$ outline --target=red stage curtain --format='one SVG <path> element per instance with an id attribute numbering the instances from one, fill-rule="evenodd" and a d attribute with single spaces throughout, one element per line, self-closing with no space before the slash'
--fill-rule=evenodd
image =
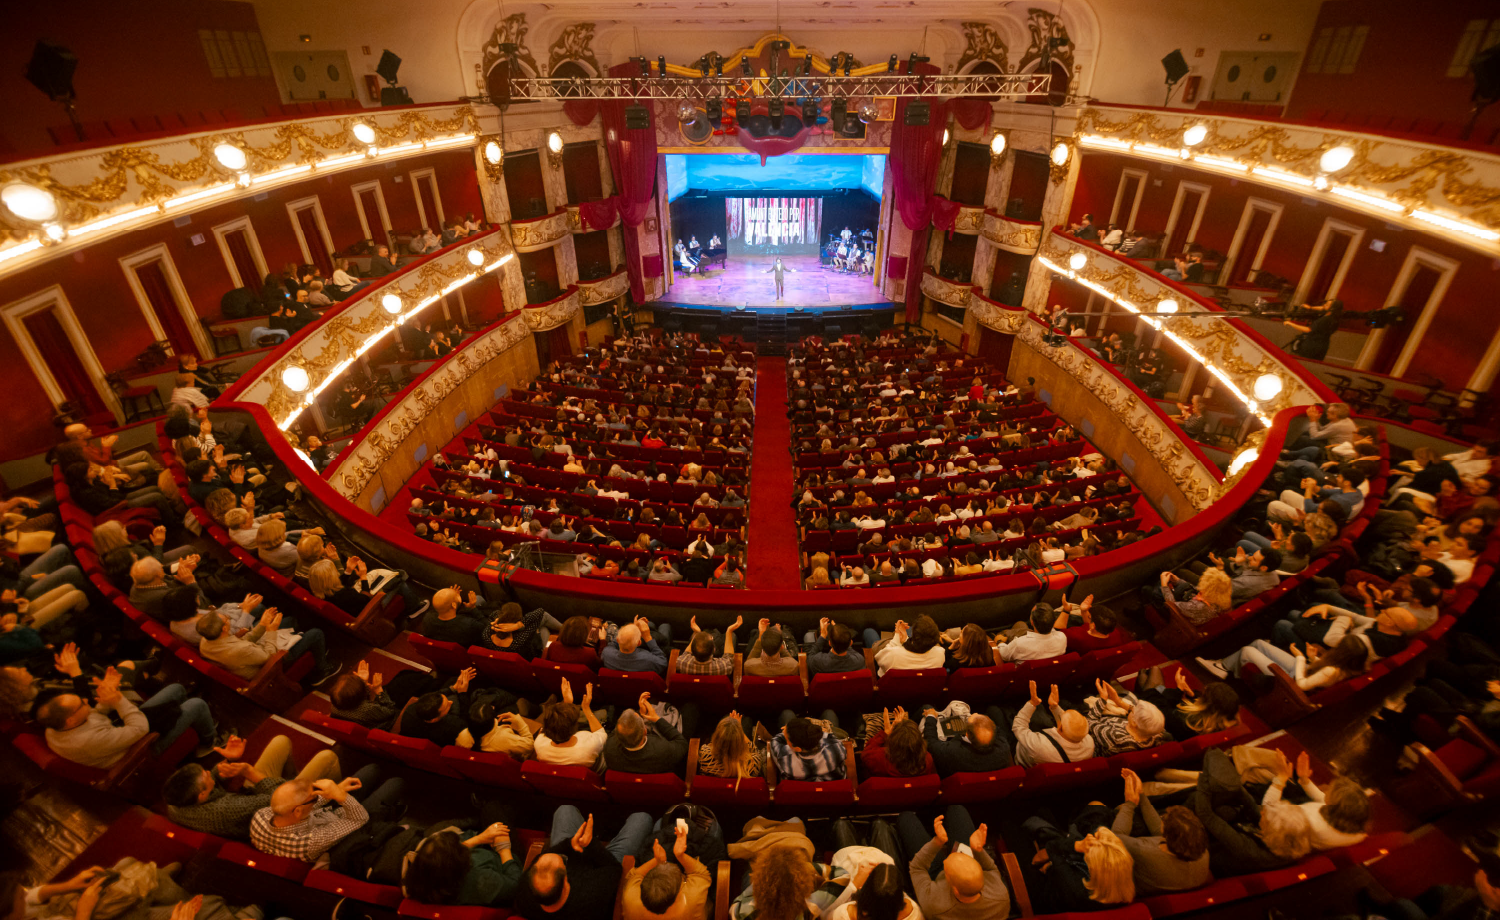
<path id="1" fill-rule="evenodd" d="M 888 161 L 892 171 L 895 202 L 903 222 L 913 233 L 907 269 L 906 301 L 908 322 L 917 322 L 920 316 L 920 275 L 925 262 L 925 248 L 933 214 L 933 192 L 941 158 L 942 137 L 946 119 L 945 104 L 929 102 L 931 112 L 926 126 L 905 126 L 905 112 L 911 100 L 903 98 L 897 102 Z M 932 64 L 919 64 L 917 73 L 936 74 L 941 71 Z"/>
<path id="2" fill-rule="evenodd" d="M 145 292 L 153 312 L 164 331 L 167 339 L 178 356 L 197 354 L 197 348 L 191 332 L 177 306 L 160 261 L 155 261 L 135 267 L 134 271 Z"/>
<path id="3" fill-rule="evenodd" d="M 333 270 L 331 260 L 312 207 L 307 207 L 296 212 L 295 215 L 312 258 L 312 263 L 321 269 L 325 278 L 331 277 Z M 434 209 L 429 220 L 429 226 L 437 226 L 437 216 Z M 417 188 L 422 189 L 420 182 Z"/>
<path id="4" fill-rule="evenodd" d="M 627 272 L 630 279 L 632 295 L 638 303 L 645 301 L 646 291 L 642 272 L 640 248 L 635 229 L 641 225 L 649 210 L 654 191 L 657 165 L 657 149 L 654 124 L 654 106 L 645 106 L 650 114 L 648 126 L 642 129 L 627 129 L 624 110 L 631 104 L 629 100 L 608 100 L 600 103 L 607 153 L 615 181 L 621 218 L 625 228 L 624 239 Z M 611 77 L 626 77 L 639 73 L 638 64 L 628 62 L 609 68 Z"/>
<path id="5" fill-rule="evenodd" d="M 962 205 L 958 202 L 952 201 L 940 195 L 933 195 L 931 204 L 933 213 L 932 224 L 938 231 L 946 232 L 951 239 L 951 232 L 956 224 L 956 220 Z"/>
<path id="6" fill-rule="evenodd" d="M 582 100 L 569 100 L 564 102 L 563 107 L 564 113 L 574 124 L 582 126 L 589 125 L 599 113 L 600 109 L 599 101 L 592 99 L 584 99 Z"/>
<path id="7" fill-rule="evenodd" d="M 607 228 L 613 224 L 617 215 L 619 201 L 615 195 L 595 202 L 585 202 L 578 205 L 582 225 L 585 230 L 595 230 Z"/>
<path id="8" fill-rule="evenodd" d="M 956 121 L 965 130 L 974 131 L 990 122 L 992 115 L 992 104 L 984 98 L 962 97 L 950 101 Z"/>
<path id="9" fill-rule="evenodd" d="M 84 415 L 91 415 L 107 411 L 105 404 L 61 324 L 54 310 L 49 308 L 27 315 L 22 321 L 44 364 L 62 391 L 66 400 L 81 408 Z"/>

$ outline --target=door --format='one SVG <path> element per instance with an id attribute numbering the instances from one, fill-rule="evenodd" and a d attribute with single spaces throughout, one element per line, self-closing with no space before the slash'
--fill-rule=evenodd
<path id="1" fill-rule="evenodd" d="M 1161 253 L 1164 259 L 1185 251 L 1190 242 L 1194 239 L 1203 208 L 1206 202 L 1207 192 L 1205 188 L 1184 182 L 1180 184 L 1176 202 L 1169 220 Z"/>
<path id="2" fill-rule="evenodd" d="M 1405 290 L 1396 303 L 1403 308 L 1405 319 L 1400 323 L 1385 328 L 1374 366 L 1369 369 L 1382 374 L 1394 374 L 1394 367 L 1417 323 L 1418 318 L 1422 316 L 1444 275 L 1443 271 L 1431 265 L 1419 261 Z"/>
<path id="3" fill-rule="evenodd" d="M 292 208 L 292 213 L 303 249 L 304 257 L 321 269 L 325 278 L 331 277 L 333 269 L 331 254 L 324 235 L 325 231 L 316 204 L 309 204 L 304 206 Z"/>
<path id="4" fill-rule="evenodd" d="M 64 401 L 78 408 L 83 417 L 109 411 L 66 331 L 55 307 L 49 307 L 25 315 L 21 320 L 43 364 Z"/>
<path id="5" fill-rule="evenodd" d="M 1241 256 L 1233 266 L 1229 283 L 1236 284 L 1248 282 L 1256 270 L 1252 265 L 1254 259 L 1243 257 L 1249 253 L 1257 253 L 1265 240 L 1272 218 L 1271 212 L 1261 209 L 1252 209 L 1250 221 L 1240 252 Z"/>
<path id="6" fill-rule="evenodd" d="M 1271 103 L 1283 101 L 1292 79 L 1299 56 L 1299 52 L 1260 53 L 1252 52 L 1223 52 L 1220 56 L 1217 70 L 1209 94 L 1209 99 Z"/>
<path id="7" fill-rule="evenodd" d="M 314 51 L 310 52 L 279 52 L 274 55 L 276 67 L 282 83 L 287 89 L 289 99 L 295 103 L 335 98 L 355 98 L 355 89 L 347 54 L 341 51 Z"/>
<path id="8" fill-rule="evenodd" d="M 1128 231 L 1133 229 L 1148 173 L 1132 169 L 1124 169 L 1108 222 Z"/>
<path id="9" fill-rule="evenodd" d="M 380 243 L 388 243 L 390 232 L 392 228 L 383 197 L 383 192 L 378 181 L 374 181 L 351 186 L 358 219 L 365 238 Z"/>
<path id="10" fill-rule="evenodd" d="M 1305 303 L 1316 304 L 1324 303 L 1330 297 L 1334 279 L 1338 274 L 1353 241 L 1353 235 L 1336 230 L 1331 232 L 1326 248 L 1309 287 Z"/>
<path id="11" fill-rule="evenodd" d="M 1251 197 L 1246 203 L 1234 237 L 1226 257 L 1226 264 L 1221 270 L 1218 281 L 1225 284 L 1242 283 L 1254 276 L 1261 266 L 1276 232 L 1284 208 L 1281 204 Z"/>
<path id="12" fill-rule="evenodd" d="M 155 317 L 171 346 L 173 353 L 179 356 L 198 354 L 192 331 L 181 310 L 167 277 L 163 262 L 159 259 L 134 265 L 129 270 L 133 272 L 146 305 Z"/>
<path id="13" fill-rule="evenodd" d="M 250 243 L 244 230 L 236 229 L 223 234 L 224 245 L 229 254 L 229 264 L 236 276 L 234 280 L 242 287 L 249 287 L 257 291 L 263 276 L 251 250 Z"/>
<path id="14" fill-rule="evenodd" d="M 445 219 L 433 169 L 415 171 L 409 174 L 421 224 L 440 234 Z"/>

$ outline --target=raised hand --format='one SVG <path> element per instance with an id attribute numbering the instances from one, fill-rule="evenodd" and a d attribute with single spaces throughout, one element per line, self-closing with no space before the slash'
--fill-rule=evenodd
<path id="1" fill-rule="evenodd" d="M 1060 695 L 1060 690 L 1058 686 L 1054 684 L 1051 687 L 1048 699 L 1048 704 L 1049 708 L 1057 707 L 1059 705 Z"/>
<path id="2" fill-rule="evenodd" d="M 1296 763 L 1296 774 L 1299 780 L 1303 782 L 1308 782 L 1312 780 L 1312 774 L 1310 762 L 1310 756 L 1308 752 L 1304 750 L 1298 756 Z"/>
<path id="3" fill-rule="evenodd" d="M 981 823 L 972 834 L 969 841 L 969 845 L 972 850 L 977 851 L 983 848 L 987 841 L 987 824 Z"/>
<path id="4" fill-rule="evenodd" d="M 1293 766 L 1282 751 L 1277 749 L 1274 751 L 1276 760 L 1276 771 L 1278 776 L 1284 781 L 1290 780 L 1294 774 Z"/>
<path id="5" fill-rule="evenodd" d="M 79 677 L 82 673 L 81 666 L 78 659 L 78 647 L 76 643 L 69 642 L 54 657 L 55 668 L 62 674 L 72 677 Z"/>
<path id="6" fill-rule="evenodd" d="M 471 667 L 463 670 L 452 685 L 455 692 L 460 693 L 466 692 L 470 683 L 477 675 L 477 670 Z"/>
<path id="7" fill-rule="evenodd" d="M 354 670 L 354 675 L 364 681 L 368 682 L 369 678 L 369 666 L 367 661 L 361 660 Z"/>
<path id="8" fill-rule="evenodd" d="M 560 678 L 560 692 L 562 700 L 566 703 L 573 703 L 574 699 L 571 687 L 569 681 L 565 678 Z"/>
<path id="9" fill-rule="evenodd" d="M 228 761 L 238 761 L 245 755 L 246 745 L 245 739 L 232 735 L 221 748 L 216 746 L 213 750 Z"/>
<path id="10" fill-rule="evenodd" d="M 692 616 L 690 619 L 690 623 L 691 631 L 695 633 L 701 631 L 701 629 L 698 625 L 696 621 L 696 616 Z"/>
<path id="11" fill-rule="evenodd" d="M 153 530 L 150 537 L 152 544 L 157 547 L 163 546 L 166 539 L 166 528 L 163 526 L 156 526 Z"/>
<path id="12" fill-rule="evenodd" d="M 1035 707 L 1040 706 L 1041 702 L 1037 692 L 1037 684 L 1035 680 L 1029 681 L 1030 702 Z"/>
<path id="13" fill-rule="evenodd" d="M 948 836 L 944 824 L 944 817 L 938 816 L 934 821 L 933 827 L 934 829 L 934 836 L 940 846 L 948 843 Z"/>
<path id="14" fill-rule="evenodd" d="M 1126 768 L 1121 770 L 1121 775 L 1124 780 L 1124 800 L 1133 805 L 1139 804 L 1142 790 L 1142 783 L 1138 775 L 1132 770 Z"/>
<path id="15" fill-rule="evenodd" d="M 582 854 L 592 842 L 593 837 L 594 817 L 591 813 L 572 838 L 571 844 L 574 851 Z"/>
<path id="16" fill-rule="evenodd" d="M 667 860 L 666 850 L 662 845 L 659 839 L 653 839 L 652 843 L 653 857 L 658 864 L 665 864 Z"/>

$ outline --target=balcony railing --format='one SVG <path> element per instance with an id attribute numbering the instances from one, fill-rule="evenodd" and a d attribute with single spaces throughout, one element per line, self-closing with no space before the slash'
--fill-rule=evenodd
<path id="1" fill-rule="evenodd" d="M 523 220 L 513 220 L 511 224 L 511 233 L 513 244 L 518 252 L 533 252 L 556 245 L 570 234 L 569 226 L 570 216 L 568 209 L 560 209 L 552 213 L 538 218 Z"/>

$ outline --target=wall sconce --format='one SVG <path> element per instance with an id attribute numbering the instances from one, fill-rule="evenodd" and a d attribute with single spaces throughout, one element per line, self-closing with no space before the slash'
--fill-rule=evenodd
<path id="1" fill-rule="evenodd" d="M 998 133 L 991 140 L 989 145 L 992 168 L 1000 166 L 1003 161 L 1008 144 L 1006 136 Z"/>
<path id="2" fill-rule="evenodd" d="M 560 133 L 553 131 L 548 134 L 546 141 L 546 147 L 549 161 L 553 169 L 560 169 L 562 165 L 562 155 L 564 147 L 564 142 Z"/>
<path id="3" fill-rule="evenodd" d="M 480 158 L 486 173 L 492 181 L 500 181 L 503 176 L 504 147 L 503 140 L 500 135 L 487 135 L 480 138 L 477 147 L 480 153 Z"/>
<path id="4" fill-rule="evenodd" d="M 1066 178 L 1073 153 L 1072 146 L 1065 140 L 1059 140 L 1049 153 L 1050 170 L 1050 176 L 1052 183 L 1057 184 L 1063 182 Z"/>

